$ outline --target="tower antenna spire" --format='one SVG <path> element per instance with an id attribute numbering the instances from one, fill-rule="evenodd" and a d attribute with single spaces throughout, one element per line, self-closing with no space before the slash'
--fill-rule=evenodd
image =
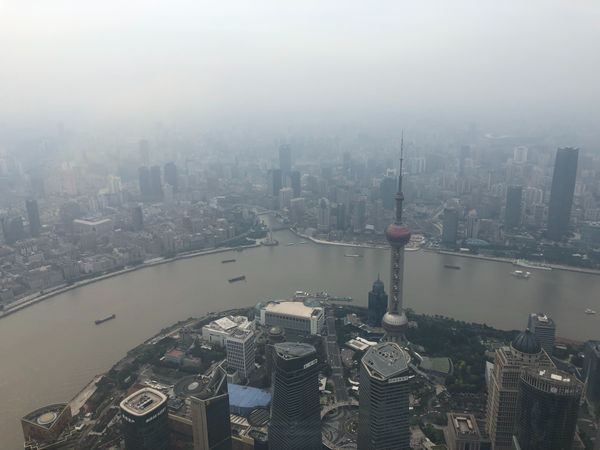
<path id="1" fill-rule="evenodd" d="M 398 182 L 398 190 L 396 194 L 396 219 L 395 223 L 399 225 L 402 221 L 402 212 L 404 196 L 402 190 L 402 182 L 403 160 L 403 129 L 402 132 L 401 138 L 400 159 L 400 164 Z"/>

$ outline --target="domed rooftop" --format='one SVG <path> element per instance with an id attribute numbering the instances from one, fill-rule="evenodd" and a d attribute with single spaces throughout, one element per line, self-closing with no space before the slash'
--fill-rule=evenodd
<path id="1" fill-rule="evenodd" d="M 408 321 L 406 316 L 404 312 L 397 314 L 386 312 L 382 319 L 382 325 L 384 329 L 388 332 L 393 332 L 404 331 L 408 325 Z"/>
<path id="2" fill-rule="evenodd" d="M 524 330 L 526 331 L 520 333 L 512 342 L 512 347 L 516 350 L 528 354 L 538 354 L 541 350 L 541 346 L 540 344 L 532 332 L 528 329 Z"/>
<path id="3" fill-rule="evenodd" d="M 386 230 L 386 237 L 389 243 L 394 246 L 401 246 L 405 245 L 409 242 L 411 235 L 409 228 L 403 225 L 393 223 L 388 226 Z"/>
<path id="4" fill-rule="evenodd" d="M 268 331 L 270 335 L 274 336 L 278 336 L 283 334 L 283 330 L 282 328 L 277 326 L 273 326 Z"/>

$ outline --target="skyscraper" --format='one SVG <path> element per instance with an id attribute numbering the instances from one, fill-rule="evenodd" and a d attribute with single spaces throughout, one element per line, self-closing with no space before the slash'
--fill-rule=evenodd
<path id="1" fill-rule="evenodd" d="M 174 192 L 178 192 L 178 178 L 177 167 L 174 162 L 167 162 L 164 166 L 164 178 L 165 182 L 172 186 Z"/>
<path id="2" fill-rule="evenodd" d="M 505 226 L 510 229 L 517 228 L 521 225 L 522 203 L 522 186 L 508 186 L 506 196 L 505 219 Z"/>
<path id="3" fill-rule="evenodd" d="M 144 226 L 143 210 L 141 205 L 137 205 L 132 208 L 131 212 L 132 216 L 132 226 L 135 231 L 139 231 L 143 230 Z"/>
<path id="4" fill-rule="evenodd" d="M 298 197 L 296 198 L 292 198 L 290 202 L 290 213 L 289 217 L 292 224 L 296 224 L 302 226 L 304 222 L 305 206 L 305 199 L 302 197 Z"/>
<path id="5" fill-rule="evenodd" d="M 409 228 L 402 221 L 402 211 L 404 196 L 402 190 L 402 172 L 403 150 L 403 141 L 401 142 L 401 148 L 400 171 L 398 181 L 398 190 L 395 198 L 396 202 L 396 217 L 395 222 L 389 225 L 386 231 L 386 237 L 391 247 L 390 258 L 390 291 L 387 311 L 383 318 L 382 323 L 385 333 L 385 339 L 389 341 L 400 342 L 404 337 L 405 330 L 408 324 L 407 318 L 403 308 L 402 296 L 403 292 L 404 262 L 404 247 L 409 242 L 411 235 Z"/>
<path id="6" fill-rule="evenodd" d="M 410 360 L 410 355 L 395 342 L 382 342 L 372 347 L 366 352 L 361 361 L 360 372 L 358 450 L 410 450 L 409 410 L 409 399 L 410 385 L 414 376 L 409 366 Z"/>
<path id="7" fill-rule="evenodd" d="M 163 196 L 163 192 L 161 176 L 161 171 L 160 166 L 152 166 L 150 169 L 150 190 L 152 199 L 156 201 L 162 200 Z"/>
<path id="8" fill-rule="evenodd" d="M 152 193 L 150 181 L 150 173 L 148 167 L 144 166 L 143 167 L 139 167 L 138 171 L 139 181 L 139 187 L 142 200 L 146 201 L 150 199 L 152 195 L 150 194 Z"/>
<path id="9" fill-rule="evenodd" d="M 571 449 L 576 429 L 579 403 L 584 385 L 573 375 L 554 369 L 535 369 L 529 368 L 521 374 L 519 384 L 519 405 L 516 432 L 516 438 L 519 450 L 567 450 Z"/>
<path id="10" fill-rule="evenodd" d="M 388 296 L 385 291 L 384 284 L 380 279 L 379 274 L 377 279 L 373 284 L 372 289 L 368 294 L 368 319 L 370 324 L 376 326 L 381 326 L 382 318 L 386 311 L 388 302 Z"/>
<path id="11" fill-rule="evenodd" d="M 542 313 L 533 313 L 529 315 L 528 323 L 528 327 L 534 335 L 542 347 L 550 357 L 553 353 L 556 331 L 556 327 L 554 321 L 548 316 Z"/>
<path id="12" fill-rule="evenodd" d="M 367 197 L 361 194 L 353 203 L 352 224 L 354 233 L 360 233 L 364 232 L 366 224 L 367 218 Z"/>
<path id="13" fill-rule="evenodd" d="M 595 405 L 600 405 L 600 341 L 589 341 L 585 343 L 584 352 L 584 374 L 586 386 L 586 399 L 591 403 Z"/>
<path id="14" fill-rule="evenodd" d="M 291 187 L 293 191 L 293 194 L 294 198 L 300 197 L 301 193 L 301 175 L 299 171 L 295 170 L 293 171 L 292 171 L 290 176 L 291 180 Z"/>
<path id="15" fill-rule="evenodd" d="M 553 240 L 561 240 L 567 232 L 569 223 L 575 186 L 579 150 L 576 148 L 558 148 L 556 156 L 550 196 L 548 214 L 548 222 L 547 237 Z"/>
<path id="16" fill-rule="evenodd" d="M 273 361 L 274 365 L 273 378 L 273 395 L 271 411 L 271 421 L 269 427 L 269 449 L 274 450 L 320 450 L 322 445 L 318 374 L 319 370 L 318 361 L 315 348 L 308 344 L 287 342 L 274 345 Z"/>
<path id="17" fill-rule="evenodd" d="M 280 169 L 272 169 L 270 172 L 270 177 L 271 195 L 275 196 L 279 196 L 279 191 L 282 187 L 282 173 Z"/>
<path id="18" fill-rule="evenodd" d="M 442 239 L 441 243 L 455 245 L 458 237 L 458 212 L 456 208 L 446 207 L 443 212 Z"/>
<path id="19" fill-rule="evenodd" d="M 287 208 L 289 209 L 291 205 L 291 201 L 293 197 L 293 193 L 291 188 L 284 187 L 279 190 L 279 208 L 282 209 Z"/>
<path id="20" fill-rule="evenodd" d="M 167 397 L 159 391 L 149 388 L 144 388 L 137 391 L 126 398 L 120 403 L 121 414 L 123 426 L 123 435 L 125 443 L 125 450 L 165 450 L 169 449 L 169 433 L 168 424 Z"/>
<path id="21" fill-rule="evenodd" d="M 328 199 L 322 197 L 319 201 L 318 208 L 317 227 L 319 232 L 326 233 L 330 232 L 330 205 Z"/>
<path id="22" fill-rule="evenodd" d="M 477 239 L 479 232 L 479 220 L 477 212 L 475 209 L 471 209 L 467 214 L 465 237 L 468 239 Z"/>
<path id="23" fill-rule="evenodd" d="M 30 232 L 31 236 L 36 237 L 40 236 L 41 228 L 41 223 L 39 213 L 38 202 L 34 199 L 30 199 L 26 201 L 26 208 L 28 217 Z"/>
<path id="24" fill-rule="evenodd" d="M 228 367 L 236 369 L 241 377 L 247 378 L 254 368 L 255 360 L 255 349 L 256 349 L 254 332 L 251 330 L 244 330 L 236 329 L 231 332 L 225 341 Z"/>
<path id="25" fill-rule="evenodd" d="M 0 219 L 5 243 L 9 245 L 13 244 L 17 241 L 25 238 L 25 233 L 23 225 L 23 218 L 20 216 L 10 218 L 5 216 Z"/>
<path id="26" fill-rule="evenodd" d="M 229 398 L 226 372 L 222 365 L 218 365 L 210 375 L 210 380 L 201 392 L 190 397 L 190 403 L 194 450 L 231 450 L 232 446 L 231 431 Z"/>
<path id="27" fill-rule="evenodd" d="M 487 403 L 486 422 L 487 429 L 492 445 L 492 450 L 513 450 L 513 438 L 518 408 L 519 376 L 526 367 L 554 369 L 554 365 L 532 333 L 527 330 L 518 335 L 512 342 L 510 347 L 501 347 L 496 350 L 493 373 L 490 378 Z"/>
<path id="28" fill-rule="evenodd" d="M 290 176 L 292 167 L 292 159 L 291 150 L 290 146 L 286 144 L 282 144 L 279 148 L 279 159 L 280 169 L 283 177 L 286 179 L 286 177 Z"/>

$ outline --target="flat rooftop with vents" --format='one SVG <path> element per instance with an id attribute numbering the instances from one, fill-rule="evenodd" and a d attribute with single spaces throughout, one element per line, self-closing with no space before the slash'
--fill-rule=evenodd
<path id="1" fill-rule="evenodd" d="M 123 410 L 135 416 L 144 416 L 158 408 L 167 401 L 167 397 L 159 391 L 149 388 L 144 388 L 134 393 L 122 401 L 120 405 Z"/>
<path id="2" fill-rule="evenodd" d="M 408 353 L 397 344 L 390 342 L 385 342 L 372 347 L 367 351 L 362 359 L 362 363 L 368 371 L 370 376 L 381 380 L 385 380 L 391 377 L 401 374 L 409 369 L 409 364 L 411 359 Z"/>

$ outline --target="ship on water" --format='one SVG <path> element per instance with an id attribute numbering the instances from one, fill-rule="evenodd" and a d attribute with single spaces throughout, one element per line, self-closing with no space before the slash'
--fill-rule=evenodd
<path id="1" fill-rule="evenodd" d="M 595 315 L 596 313 L 596 311 L 589 308 L 585 310 L 585 314 L 590 315 Z"/>
<path id="2" fill-rule="evenodd" d="M 458 270 L 462 269 L 461 268 L 461 267 L 457 265 L 445 264 L 444 263 L 444 268 Z"/>
<path id="3" fill-rule="evenodd" d="M 224 264 L 227 263 L 231 263 L 236 262 L 236 259 L 225 259 L 227 260 L 223 260 L 220 262 Z"/>
<path id="4" fill-rule="evenodd" d="M 517 278 L 524 279 L 529 279 L 531 275 L 531 273 L 527 271 L 518 270 L 514 270 L 516 271 L 511 272 L 511 275 Z"/>
<path id="5" fill-rule="evenodd" d="M 116 314 L 113 314 L 109 316 L 102 319 L 95 320 L 94 324 L 99 325 L 105 322 L 116 318 Z"/>
<path id="6" fill-rule="evenodd" d="M 347 253 L 343 256 L 348 257 L 353 257 L 358 258 L 363 257 L 363 255 L 358 253 Z"/>
<path id="7" fill-rule="evenodd" d="M 239 277 L 235 277 L 228 280 L 230 284 L 231 283 L 238 282 L 238 281 L 242 281 L 246 280 L 246 276 L 237 276 Z"/>
<path id="8" fill-rule="evenodd" d="M 544 270 L 548 271 L 553 270 L 551 269 L 553 268 L 548 265 L 543 263 L 533 262 L 522 259 L 517 259 L 512 262 L 513 265 L 520 267 L 534 269 Z"/>

